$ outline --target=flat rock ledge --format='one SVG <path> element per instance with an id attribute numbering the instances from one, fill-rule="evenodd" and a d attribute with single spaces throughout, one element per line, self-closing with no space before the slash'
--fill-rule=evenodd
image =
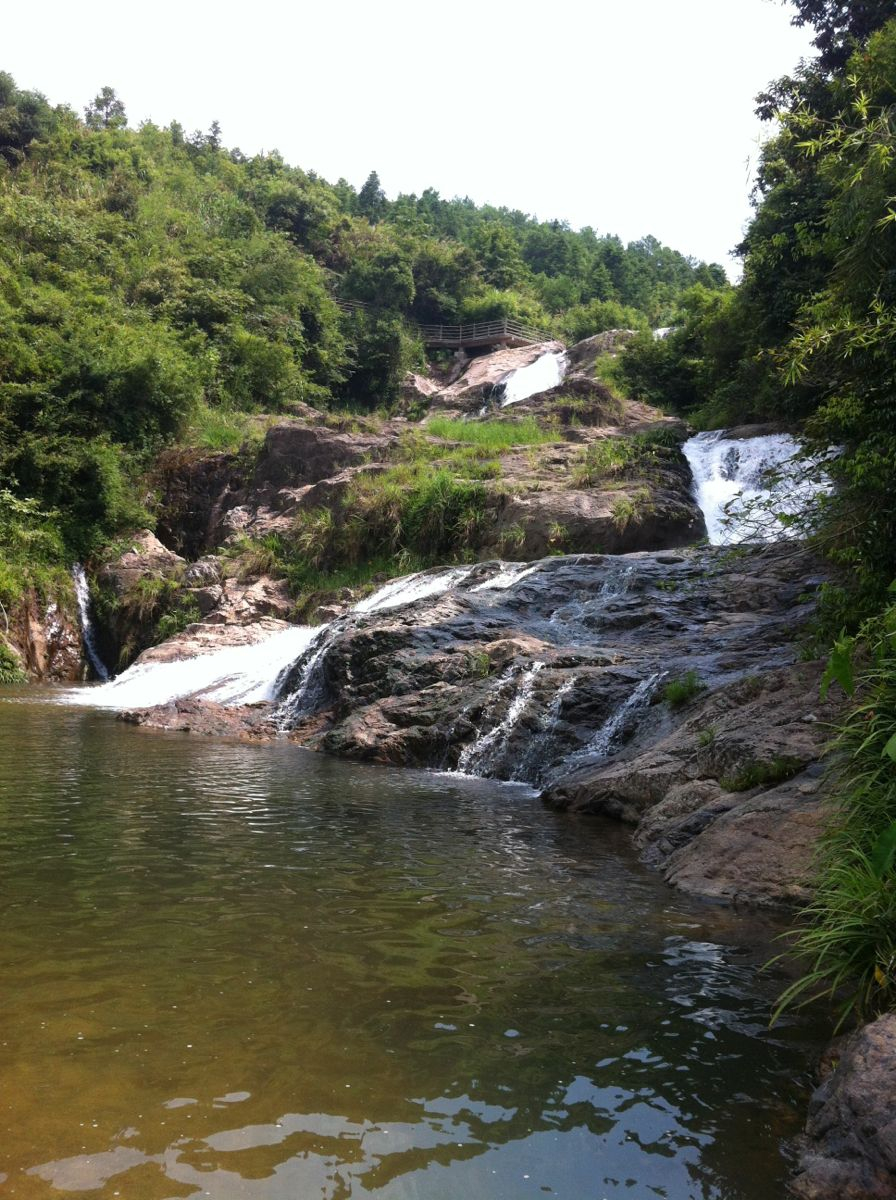
<path id="1" fill-rule="evenodd" d="M 828 1074 L 811 1099 L 805 1135 L 801 1141 L 798 1173 L 789 1186 L 792 1194 L 802 1200 L 892 1200 L 896 1195 L 896 1014 L 887 1014 L 843 1040 L 828 1056 Z"/>

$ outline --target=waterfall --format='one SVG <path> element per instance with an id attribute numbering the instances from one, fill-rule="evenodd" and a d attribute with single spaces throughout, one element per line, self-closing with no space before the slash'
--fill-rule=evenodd
<path id="1" fill-rule="evenodd" d="M 72 577 L 75 589 L 83 647 L 95 676 L 102 681 L 109 680 L 109 673 L 102 660 L 96 644 L 95 632 L 92 620 L 89 587 L 83 566 L 76 562 L 72 568 Z"/>
<path id="2" fill-rule="evenodd" d="M 665 676 L 665 672 L 658 672 L 639 682 L 632 692 L 614 713 L 609 717 L 586 745 L 567 758 L 562 765 L 564 773 L 581 766 L 590 765 L 601 761 L 609 756 L 622 735 L 627 731 L 637 713 L 648 707 L 658 685 Z"/>
<path id="3" fill-rule="evenodd" d="M 464 748 L 458 761 L 458 770 L 464 774 L 484 775 L 493 769 L 506 740 L 518 722 L 531 699 L 537 675 L 546 665 L 542 662 L 536 662 L 521 672 L 518 668 L 511 668 L 500 680 L 492 702 L 484 715 L 483 729 L 473 743 Z M 488 729 L 490 722 L 509 690 L 513 691 L 513 697 L 502 720 Z"/>
<path id="4" fill-rule="evenodd" d="M 287 728 L 290 722 L 307 713 L 313 712 L 323 699 L 325 688 L 322 667 L 323 661 L 338 631 L 344 627 L 345 621 L 338 620 L 321 627 L 300 657 L 281 673 L 273 692 L 274 698 L 279 700 L 276 715 L 277 726 L 281 729 Z"/>
<path id="5" fill-rule="evenodd" d="M 550 704 L 539 721 L 539 731 L 530 742 L 517 766 L 510 777 L 514 781 L 529 783 L 539 783 L 548 775 L 547 764 L 550 757 L 556 729 L 566 696 L 572 691 L 578 681 L 578 676 L 572 675 L 556 690 Z"/>
<path id="6" fill-rule="evenodd" d="M 113 709 L 141 708 L 164 704 L 189 696 L 197 696 L 224 704 L 249 703 L 273 699 L 276 682 L 284 669 L 289 666 L 319 632 L 316 628 L 299 626 L 278 631 L 264 640 L 253 644 L 227 647 L 175 661 L 150 661 L 134 664 L 114 680 L 99 687 L 74 693 L 68 697 L 78 703 Z"/>
<path id="7" fill-rule="evenodd" d="M 525 578 L 539 570 L 538 564 L 532 565 L 525 563 L 511 563 L 502 567 L 499 572 L 484 582 L 476 585 L 470 589 L 471 592 L 494 591 L 507 591 Z"/>
<path id="8" fill-rule="evenodd" d="M 419 572 L 387 583 L 370 596 L 357 603 L 351 611 L 363 614 L 383 611 L 444 593 L 467 577 L 472 572 L 473 567 L 457 567 L 451 568 Z"/>
<path id="9" fill-rule="evenodd" d="M 264 639 L 248 645 L 228 646 L 176 660 L 139 662 L 100 687 L 67 693 L 67 701 L 115 709 L 153 707 L 193 695 L 224 704 L 248 704 L 279 699 L 297 664 L 300 668 L 298 682 L 282 706 L 290 712 L 303 711 L 322 698 L 315 690 L 320 678 L 320 665 L 333 639 L 353 613 L 359 615 L 386 610 L 439 594 L 458 584 L 472 571 L 471 566 L 420 572 L 388 583 L 354 606 L 349 616 L 319 627 L 299 626 L 279 630 Z"/>
<path id="10" fill-rule="evenodd" d="M 561 383 L 567 368 L 567 358 L 563 351 L 552 351 L 544 354 L 527 366 L 518 368 L 509 373 L 502 383 L 503 392 L 501 400 L 501 408 L 506 407 L 557 386 Z"/>
<path id="11" fill-rule="evenodd" d="M 306 648 L 303 656 L 281 675 L 273 696 L 278 699 L 277 720 L 282 725 L 302 714 L 314 711 L 322 701 L 324 694 L 323 663 L 332 643 L 353 616 L 385 611 L 442 594 L 464 580 L 472 571 L 473 567 L 453 567 L 431 571 L 423 571 L 389 582 L 368 597 L 358 602 L 346 616 L 319 628 L 315 638 Z"/>
<path id="12" fill-rule="evenodd" d="M 742 439 L 726 437 L 724 431 L 699 434 L 685 442 L 682 448 L 692 470 L 695 497 L 704 515 L 710 543 L 716 545 L 751 541 L 765 542 L 779 540 L 792 534 L 786 523 L 786 517 L 804 515 L 814 500 L 829 490 L 819 459 L 800 458 L 800 445 L 788 434 L 774 434 Z"/>

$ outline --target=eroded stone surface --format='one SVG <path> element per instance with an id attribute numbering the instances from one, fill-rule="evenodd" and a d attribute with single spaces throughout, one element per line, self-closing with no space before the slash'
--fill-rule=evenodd
<path id="1" fill-rule="evenodd" d="M 896 1195 L 896 1014 L 888 1014 L 853 1034 L 833 1052 L 832 1069 L 812 1097 L 805 1135 L 800 1150 L 799 1170 L 791 1185 L 791 1192 L 802 1200 L 892 1200 Z"/>

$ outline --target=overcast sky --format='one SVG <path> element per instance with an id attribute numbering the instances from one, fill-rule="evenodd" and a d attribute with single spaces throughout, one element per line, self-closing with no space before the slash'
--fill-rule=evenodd
<path id="1" fill-rule="evenodd" d="M 16 5 L 5 13 L 1 68 L 11 72 L 19 84 L 81 109 L 104 83 L 114 86 L 126 104 L 130 122 L 179 120 L 189 131 L 220 121 L 225 144 L 251 152 L 276 148 L 290 161 L 334 181 L 342 175 L 358 187 L 375 168 L 388 195 L 434 187 L 445 197 L 462 195 L 634 239 L 649 233 L 685 253 L 735 268 L 729 256 L 749 215 L 750 178 L 765 128 L 753 117 L 753 96 L 770 80 L 792 70 L 809 48 L 810 32 L 790 27 L 791 9 L 779 0 L 542 0 L 538 3 L 476 0 L 356 2 L 159 0 L 138 5 L 125 0 L 100 9 L 66 0 L 45 0 L 37 6 Z"/>

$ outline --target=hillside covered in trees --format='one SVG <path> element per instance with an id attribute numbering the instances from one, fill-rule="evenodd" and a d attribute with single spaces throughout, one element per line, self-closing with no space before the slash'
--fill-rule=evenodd
<path id="1" fill-rule="evenodd" d="M 361 411 L 394 406 L 403 372 L 424 362 L 414 323 L 476 321 L 511 315 L 568 340 L 620 325 L 645 329 L 666 322 L 685 290 L 697 284 L 711 292 L 727 288 L 722 268 L 697 263 L 649 238 L 625 247 L 618 238 L 460 199 L 444 200 L 431 190 L 387 200 L 374 172 L 358 192 L 342 179 L 334 185 L 285 163 L 277 153 L 249 157 L 224 147 L 218 127 L 188 137 L 180 126 L 129 128 L 123 103 L 105 87 L 81 115 L 18 88 L 10 75 L 0 74 L 0 539 L 0 599 L 12 600 L 28 579 L 39 584 L 41 567 L 66 565 L 124 529 L 148 521 L 137 479 L 157 449 L 178 439 L 211 443 L 241 428 L 239 414 L 287 412 L 296 402 Z"/>

